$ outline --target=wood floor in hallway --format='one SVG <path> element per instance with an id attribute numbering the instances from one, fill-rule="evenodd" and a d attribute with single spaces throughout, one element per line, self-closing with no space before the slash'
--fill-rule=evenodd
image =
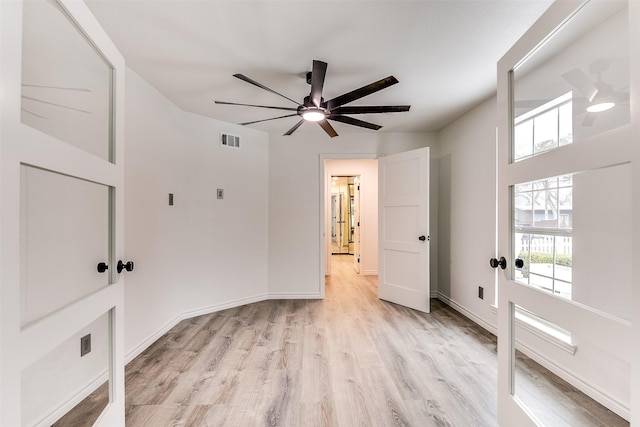
<path id="1" fill-rule="evenodd" d="M 156 342 L 126 367 L 126 422 L 128 426 L 301 426 L 418 426 L 496 426 L 496 383 L 497 367 L 496 338 L 437 300 L 432 300 L 432 313 L 425 314 L 377 299 L 377 277 L 354 275 L 351 256 L 333 256 L 332 275 L 327 278 L 325 300 L 271 300 L 231 309 L 183 321 Z M 531 379 L 531 388 L 548 390 L 539 400 L 545 411 L 545 424 L 563 426 L 624 426 L 628 423 L 528 360 L 524 377 Z"/>

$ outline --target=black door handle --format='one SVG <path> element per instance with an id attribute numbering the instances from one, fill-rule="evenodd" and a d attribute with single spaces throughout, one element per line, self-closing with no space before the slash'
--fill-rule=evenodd
<path id="1" fill-rule="evenodd" d="M 524 261 L 522 259 L 518 258 L 515 261 L 515 267 L 519 269 L 523 268 L 524 264 Z"/>
<path id="2" fill-rule="evenodd" d="M 133 261 L 129 261 L 125 263 L 123 263 L 120 259 L 117 264 L 117 270 L 119 274 L 123 271 L 121 270 L 127 270 L 125 271 L 129 272 L 133 271 L 134 267 L 134 263 Z"/>
<path id="3" fill-rule="evenodd" d="M 421 241 L 425 241 L 426 240 L 426 236 L 422 235 L 417 238 Z"/>
<path id="4" fill-rule="evenodd" d="M 106 263 L 102 262 L 99 262 L 97 266 L 97 270 L 99 273 L 103 273 L 108 269 L 108 265 Z"/>
<path id="5" fill-rule="evenodd" d="M 500 257 L 500 259 L 492 258 L 490 260 L 490 266 L 495 269 L 495 268 L 499 267 L 504 270 L 507 266 L 507 262 L 505 258 L 504 257 Z"/>

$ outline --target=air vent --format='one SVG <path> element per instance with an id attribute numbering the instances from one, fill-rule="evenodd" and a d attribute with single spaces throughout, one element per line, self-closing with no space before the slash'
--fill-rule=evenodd
<path id="1" fill-rule="evenodd" d="M 240 138 L 239 136 L 223 133 L 221 133 L 221 137 L 220 141 L 222 146 L 230 147 L 235 148 L 239 148 L 240 146 Z"/>

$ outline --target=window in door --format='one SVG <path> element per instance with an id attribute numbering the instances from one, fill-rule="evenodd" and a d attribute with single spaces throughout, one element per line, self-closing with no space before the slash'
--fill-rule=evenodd
<path id="1" fill-rule="evenodd" d="M 514 204 L 514 259 L 521 260 L 521 266 L 515 271 L 515 280 L 571 300 L 572 270 L 572 219 L 573 175 L 564 175 L 559 177 L 550 178 L 515 185 L 513 193 Z"/>

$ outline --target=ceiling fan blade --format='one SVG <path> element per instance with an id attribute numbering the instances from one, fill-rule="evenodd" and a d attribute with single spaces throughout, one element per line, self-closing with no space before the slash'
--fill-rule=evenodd
<path id="1" fill-rule="evenodd" d="M 24 99 L 49 105 L 58 107 L 84 113 L 89 114 L 93 113 L 90 111 L 84 110 L 72 107 L 46 101 L 28 96 L 22 95 L 21 98 Z"/>
<path id="2" fill-rule="evenodd" d="M 298 114 L 289 114 L 291 115 L 286 115 L 277 117 L 259 120 L 241 123 L 238 124 L 242 125 L 247 125 L 256 123 L 284 118 L 289 117 L 295 116 Z"/>
<path id="3" fill-rule="evenodd" d="M 587 98 L 589 102 L 592 102 L 598 92 L 598 89 L 585 72 L 578 68 L 576 68 L 563 74 L 562 73 L 562 77 L 572 86 L 576 89 Z"/>
<path id="4" fill-rule="evenodd" d="M 334 129 L 328 122 L 326 119 L 317 122 L 324 131 L 332 138 L 338 136 L 337 132 Z"/>
<path id="5" fill-rule="evenodd" d="M 296 104 L 296 105 L 300 105 L 298 102 L 269 88 L 253 80 L 248 77 L 241 74 L 234 74 L 233 76 L 239 79 L 256 86 L 262 89 L 282 97 Z"/>
<path id="6" fill-rule="evenodd" d="M 43 85 L 27 84 L 24 83 L 20 85 L 23 87 L 26 87 L 44 89 L 69 90 L 67 91 L 71 91 L 90 92 L 92 92 L 90 89 L 84 88 L 65 87 L 57 86 L 49 86 Z"/>
<path id="7" fill-rule="evenodd" d="M 587 112 L 582 122 L 582 126 L 585 127 L 591 127 L 592 125 L 595 121 L 597 114 L 598 113 L 591 113 Z"/>
<path id="8" fill-rule="evenodd" d="M 390 76 L 370 84 L 327 101 L 327 108 L 331 110 L 337 107 L 351 102 L 376 92 L 398 83 L 398 81 L 394 76 Z"/>
<path id="9" fill-rule="evenodd" d="M 22 108 L 21 107 L 21 111 L 22 111 L 31 115 L 37 117 L 41 119 L 47 119 L 46 117 L 35 113 L 26 109 Z"/>
<path id="10" fill-rule="evenodd" d="M 357 119 L 347 116 L 335 115 L 331 115 L 326 118 L 333 120 L 352 125 L 370 129 L 375 130 L 379 130 L 382 126 L 371 123 Z"/>
<path id="11" fill-rule="evenodd" d="M 282 110 L 291 111 L 297 111 L 297 108 L 289 107 L 268 106 L 262 105 L 246 104 L 221 101 L 214 101 L 216 104 L 229 105 L 245 106 L 263 108 Z"/>
<path id="12" fill-rule="evenodd" d="M 361 114 L 378 113 L 382 113 L 405 112 L 410 110 L 410 106 L 406 105 L 400 106 L 356 106 L 338 107 L 331 110 L 332 115 L 339 114 L 337 115 L 346 114 Z"/>
<path id="13" fill-rule="evenodd" d="M 322 93 L 327 67 L 327 63 L 317 60 L 313 60 L 313 67 L 311 77 L 311 89 L 310 96 L 311 100 L 316 107 L 320 108 L 322 100 Z"/>
<path id="14" fill-rule="evenodd" d="M 282 136 L 288 136 L 290 135 L 303 124 L 305 120 L 303 119 L 297 123 Z"/>

